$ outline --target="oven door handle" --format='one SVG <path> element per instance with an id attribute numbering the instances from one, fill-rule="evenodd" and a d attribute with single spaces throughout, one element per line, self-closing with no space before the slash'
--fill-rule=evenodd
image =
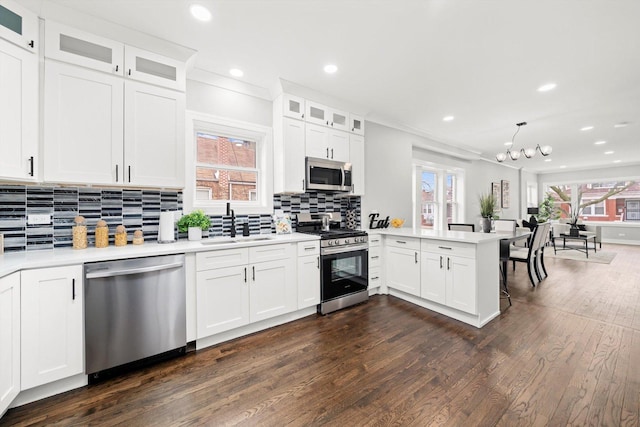
<path id="1" fill-rule="evenodd" d="M 330 247 L 325 247 L 321 249 L 321 255 L 330 255 L 334 254 L 351 252 L 360 251 L 368 251 L 368 244 L 363 244 L 346 246 Z"/>

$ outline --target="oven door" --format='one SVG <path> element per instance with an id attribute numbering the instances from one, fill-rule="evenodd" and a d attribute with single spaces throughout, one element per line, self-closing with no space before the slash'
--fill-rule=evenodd
<path id="1" fill-rule="evenodd" d="M 321 301 L 324 302 L 337 298 L 366 290 L 368 287 L 368 247 L 361 247 L 357 249 L 338 248 L 324 249 L 321 255 L 322 264 L 321 275 Z"/>

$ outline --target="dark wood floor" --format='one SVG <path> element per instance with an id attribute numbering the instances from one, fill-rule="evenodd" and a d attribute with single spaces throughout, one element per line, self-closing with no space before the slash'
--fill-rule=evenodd
<path id="1" fill-rule="evenodd" d="M 548 258 L 549 278 L 535 289 L 530 287 L 524 266 L 518 265 L 516 275 L 509 274 L 514 305 L 482 329 L 473 328 L 388 296 L 375 296 L 367 303 L 323 317 L 314 316 L 195 353 L 98 385 L 90 386 L 11 410 L 0 421 L 1 425 L 217 425 L 306 426 L 315 425 L 366 426 L 386 425 L 417 426 L 437 425 L 468 426 L 564 425 L 637 426 L 640 422 L 640 247 L 604 245 L 602 250 L 618 252 L 610 265 Z"/>

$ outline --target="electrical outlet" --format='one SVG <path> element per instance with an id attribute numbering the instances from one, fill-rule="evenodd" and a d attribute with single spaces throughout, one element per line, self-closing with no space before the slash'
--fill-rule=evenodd
<path id="1" fill-rule="evenodd" d="M 27 224 L 30 225 L 39 225 L 50 224 L 51 222 L 51 215 L 47 214 L 32 214 L 27 216 Z"/>

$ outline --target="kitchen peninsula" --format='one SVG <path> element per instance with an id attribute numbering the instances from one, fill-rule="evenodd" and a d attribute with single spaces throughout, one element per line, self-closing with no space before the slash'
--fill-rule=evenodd
<path id="1" fill-rule="evenodd" d="M 389 294 L 479 328 L 500 314 L 499 301 L 500 296 L 499 271 L 499 235 L 456 231 L 415 230 L 406 228 L 380 230 L 384 243 L 385 284 Z"/>

